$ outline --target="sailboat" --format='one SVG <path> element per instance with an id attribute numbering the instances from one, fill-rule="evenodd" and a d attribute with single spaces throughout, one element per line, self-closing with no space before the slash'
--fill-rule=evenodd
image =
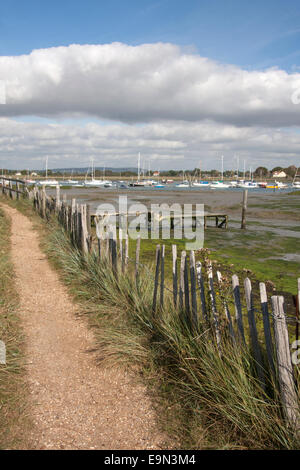
<path id="1" fill-rule="evenodd" d="M 46 173 L 45 180 L 43 180 L 39 181 L 39 184 L 42 185 L 52 186 L 56 186 L 60 183 L 56 180 L 52 179 L 48 179 L 48 155 L 46 158 L 46 163 L 45 167 Z"/>
<path id="2" fill-rule="evenodd" d="M 84 185 L 90 187 L 101 187 L 111 183 L 110 181 L 102 179 L 103 180 L 99 180 L 95 178 L 95 173 L 94 160 L 92 157 L 91 162 L 91 180 L 87 180 L 87 174 L 85 180 Z"/>
<path id="3" fill-rule="evenodd" d="M 298 172 L 299 168 L 297 168 L 293 181 L 292 186 L 293 188 L 300 189 L 300 173 L 298 176 Z M 298 177 L 298 181 L 297 179 Z"/>
<path id="4" fill-rule="evenodd" d="M 78 181 L 77 180 L 73 180 L 72 178 L 73 174 L 73 169 L 71 173 L 71 178 L 67 180 L 66 180 L 64 184 L 71 185 L 77 185 L 78 183 Z"/>
<path id="5" fill-rule="evenodd" d="M 215 189 L 226 189 L 230 187 L 230 185 L 223 182 L 224 164 L 224 158 L 222 154 L 221 158 L 222 166 L 221 176 L 222 175 L 220 181 L 214 181 L 210 184 L 210 188 Z"/>
<path id="6" fill-rule="evenodd" d="M 140 153 L 139 151 L 138 158 L 138 168 L 137 181 L 131 181 L 133 182 L 129 183 L 129 186 L 134 187 L 143 187 L 145 186 L 145 182 L 140 180 Z"/>
<path id="7" fill-rule="evenodd" d="M 208 188 L 209 186 L 209 182 L 207 181 L 202 181 L 201 178 L 201 162 L 199 162 L 199 167 L 198 176 L 199 180 L 195 180 L 192 182 L 192 186 L 195 187 L 201 187 Z"/>
<path id="8" fill-rule="evenodd" d="M 182 175 L 182 183 L 176 184 L 176 187 L 181 188 L 190 188 L 190 184 L 188 180 L 183 178 L 185 178 L 185 173 L 183 170 Z"/>

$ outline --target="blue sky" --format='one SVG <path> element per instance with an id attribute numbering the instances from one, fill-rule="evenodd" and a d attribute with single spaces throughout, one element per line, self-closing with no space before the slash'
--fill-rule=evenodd
<path id="1" fill-rule="evenodd" d="M 136 164 L 136 155 L 140 151 L 147 166 L 164 168 L 194 168 L 201 160 L 203 168 L 219 167 L 222 154 L 226 169 L 235 167 L 236 156 L 251 163 L 253 167 L 263 165 L 271 168 L 279 165 L 300 164 L 300 0 L 208 0 L 85 0 L 53 0 L 49 2 L 38 0 L 4 0 L 0 6 L 0 166 L 42 168 L 47 155 L 50 167 L 83 166 L 93 157 L 101 166 L 131 166 Z M 5 86 L 6 104 L 1 97 Z"/>
<path id="2" fill-rule="evenodd" d="M 275 66 L 288 70 L 299 63 L 300 45 L 300 0 L 254 0 L 250 1 L 240 0 L 157 0 L 112 0 L 108 1 L 90 0 L 83 1 L 73 0 L 53 0 L 49 3 L 38 0 L 7 0 L 1 3 L 0 32 L 0 55 L 13 55 L 28 54 L 32 49 L 64 45 L 73 43 L 84 44 L 108 43 L 118 41 L 133 45 L 161 41 L 194 47 L 199 54 L 226 63 L 231 63 L 248 68 L 257 68 Z"/>

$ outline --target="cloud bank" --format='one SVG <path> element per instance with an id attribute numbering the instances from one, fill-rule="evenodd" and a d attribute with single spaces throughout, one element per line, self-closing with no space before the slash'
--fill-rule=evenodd
<path id="1" fill-rule="evenodd" d="M 233 154 L 240 156 L 240 169 L 243 165 L 243 159 L 246 159 L 246 167 L 254 169 L 262 163 L 271 168 L 278 164 L 287 166 L 299 161 L 300 133 L 275 129 L 252 127 L 236 127 L 232 125 L 217 124 L 210 121 L 195 123 L 169 121 L 162 123 L 151 123 L 139 126 L 117 124 L 103 125 L 92 123 L 84 125 L 48 124 L 32 122 L 20 122 L 6 118 L 0 118 L 0 167 L 44 169 L 46 154 L 49 158 L 49 167 L 81 167 L 89 165 L 92 156 L 97 166 L 107 166 L 120 167 L 137 165 L 137 153 L 141 151 L 142 166 L 147 169 L 150 161 L 151 169 L 190 168 L 198 167 L 201 160 L 201 167 L 205 169 L 213 168 L 221 169 L 220 155 L 224 155 L 225 168 L 229 169 L 236 168 L 237 162 Z"/>
<path id="2" fill-rule="evenodd" d="M 289 74 L 283 70 L 273 69 L 262 71 L 247 71 L 232 65 L 223 65 L 198 55 L 185 53 L 178 47 L 172 44 L 161 43 L 130 46 L 119 42 L 105 45 L 73 45 L 46 49 L 34 50 L 31 54 L 12 57 L 0 56 L 0 80 L 4 81 L 6 92 L 6 105 L 0 104 L 0 115 L 8 117 L 28 115 L 55 117 L 60 116 L 95 116 L 99 118 L 128 123 L 139 123 L 163 121 L 178 121 L 197 122 L 208 120 L 240 127 L 263 127 L 296 126 L 300 125 L 300 108 L 292 102 L 293 93 L 300 88 L 300 73 Z"/>

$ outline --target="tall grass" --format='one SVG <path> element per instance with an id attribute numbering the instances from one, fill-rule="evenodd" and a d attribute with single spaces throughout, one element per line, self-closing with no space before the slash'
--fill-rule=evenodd
<path id="1" fill-rule="evenodd" d="M 208 325 L 200 324 L 198 329 L 191 328 L 185 316 L 173 308 L 171 298 L 167 297 L 164 309 L 153 314 L 152 309 L 153 282 L 148 268 L 141 268 L 138 287 L 130 269 L 124 276 L 119 269 L 117 279 L 105 258 L 100 263 L 95 253 L 86 258 L 72 245 L 61 227 L 52 220 L 46 243 L 47 253 L 61 271 L 63 278 L 82 305 L 82 311 L 87 314 L 94 329 L 100 361 L 108 364 L 137 366 L 153 395 L 160 398 L 154 402 L 158 407 L 162 426 L 175 437 L 179 448 L 205 449 L 299 449 L 299 441 L 284 421 L 275 385 L 270 381 L 265 392 L 253 372 L 253 360 L 247 349 L 237 350 L 225 336 L 220 356 L 212 330 Z"/>
<path id="2" fill-rule="evenodd" d="M 0 208 L 0 339 L 6 344 L 6 364 L 0 364 L 0 449 L 10 449 L 20 446 L 23 439 L 22 433 L 26 434 L 25 429 L 26 415 L 25 411 L 26 405 L 26 396 L 27 392 L 24 379 L 23 368 L 22 335 L 22 331 L 18 315 L 18 295 L 15 288 L 13 270 L 10 252 L 10 222 L 4 215 L 3 211 Z"/>

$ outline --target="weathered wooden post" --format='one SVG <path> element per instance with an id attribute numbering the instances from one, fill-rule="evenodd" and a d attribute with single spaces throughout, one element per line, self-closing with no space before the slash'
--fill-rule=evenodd
<path id="1" fill-rule="evenodd" d="M 60 187 L 58 184 L 56 187 L 56 201 L 55 208 L 57 215 L 60 207 Z"/>
<path id="2" fill-rule="evenodd" d="M 81 206 L 81 234 L 82 252 L 86 255 L 88 252 L 87 236 L 86 217 L 86 206 L 87 205 L 83 204 Z"/>
<path id="3" fill-rule="evenodd" d="M 186 251 L 182 251 L 181 253 L 180 272 L 180 279 L 179 298 L 179 304 L 180 310 L 183 310 L 184 306 L 184 300 L 185 286 L 184 277 L 186 261 Z"/>
<path id="4" fill-rule="evenodd" d="M 121 268 L 123 273 L 124 271 L 124 261 L 123 244 L 123 232 L 121 228 L 119 228 L 119 254 Z"/>
<path id="5" fill-rule="evenodd" d="M 173 286 L 173 300 L 175 308 L 177 307 L 178 280 L 177 278 L 178 274 L 177 263 L 177 247 L 174 243 L 172 246 L 172 266 Z"/>
<path id="6" fill-rule="evenodd" d="M 74 198 L 72 198 L 71 205 L 71 220 L 70 224 L 71 238 L 73 243 L 75 244 L 76 232 L 76 223 L 75 219 L 76 215 L 76 199 Z"/>
<path id="7" fill-rule="evenodd" d="M 163 308 L 164 304 L 164 276 L 165 258 L 165 245 L 162 245 L 161 250 L 161 275 L 160 294 L 160 307 Z"/>
<path id="8" fill-rule="evenodd" d="M 285 299 L 281 296 L 271 296 L 273 316 L 274 332 L 274 336 L 276 348 L 278 375 L 279 384 L 282 402 L 287 421 L 292 428 L 298 431 L 300 430 L 300 425 L 299 404 L 295 387 L 291 358 L 290 353 L 289 338 L 283 304 Z"/>
<path id="9" fill-rule="evenodd" d="M 236 319 L 238 330 L 239 335 L 241 340 L 244 345 L 246 344 L 244 332 L 243 321 L 242 313 L 241 300 L 239 282 L 238 276 L 233 274 L 232 279 L 232 283 L 234 300 L 235 308 Z"/>
<path id="10" fill-rule="evenodd" d="M 154 288 L 153 295 L 152 312 L 154 313 L 156 310 L 157 295 L 158 287 L 159 274 L 160 262 L 160 245 L 157 245 L 156 248 L 156 266 L 155 273 Z"/>
<path id="11" fill-rule="evenodd" d="M 230 336 L 234 344 L 236 343 L 235 340 L 235 336 L 230 313 L 228 306 L 228 304 L 224 295 L 222 292 L 223 286 L 223 280 L 220 271 L 217 271 L 217 276 L 220 293 L 220 295 L 222 299 L 224 310 L 224 312 L 228 322 L 228 327 Z"/>
<path id="12" fill-rule="evenodd" d="M 243 201 L 242 212 L 241 229 L 245 229 L 246 227 L 246 219 L 247 203 L 248 195 L 248 191 L 246 188 L 243 193 Z"/>
<path id="13" fill-rule="evenodd" d="M 268 302 L 265 283 L 261 282 L 259 284 L 260 292 L 260 296 L 261 306 L 263 317 L 263 322 L 265 339 L 267 355 L 270 368 L 271 372 L 275 375 L 275 369 L 273 355 L 273 349 L 271 331 L 270 326 L 268 306 Z"/>
<path id="14" fill-rule="evenodd" d="M 265 383 L 263 363 L 261 351 L 258 339 L 258 336 L 255 319 L 252 293 L 252 288 L 250 279 L 246 278 L 244 282 L 245 295 L 248 315 L 248 319 L 250 334 L 251 341 L 253 354 L 256 362 L 256 367 L 259 379 L 264 389 L 265 387 Z"/>
<path id="15" fill-rule="evenodd" d="M 114 273 L 115 277 L 117 277 L 117 245 L 113 230 L 111 231 L 109 235 L 109 240 L 111 248 L 111 253 L 110 255 L 113 273 Z"/>
<path id="16" fill-rule="evenodd" d="M 42 190 L 42 216 L 45 220 L 46 216 L 46 190 L 45 185 L 43 185 Z"/>
<path id="17" fill-rule="evenodd" d="M 200 294 L 201 308 L 204 321 L 208 321 L 207 310 L 206 305 L 205 294 L 203 278 L 202 271 L 202 265 L 200 261 L 199 260 L 196 264 L 197 277 L 197 281 Z"/>
<path id="18" fill-rule="evenodd" d="M 136 241 L 136 251 L 135 268 L 135 275 L 136 285 L 138 289 L 139 283 L 139 262 L 140 250 L 141 238 L 139 235 Z"/>
<path id="19" fill-rule="evenodd" d="M 192 322 L 195 328 L 198 328 L 198 314 L 197 305 L 196 284 L 196 270 L 195 255 L 194 251 L 190 251 L 190 268 L 191 290 L 191 298 Z"/>
<path id="20" fill-rule="evenodd" d="M 298 342 L 299 336 L 299 328 L 300 310 L 300 278 L 298 278 L 298 285 L 296 301 L 296 321 L 297 319 L 296 328 L 296 339 Z"/>
<path id="21" fill-rule="evenodd" d="M 124 265 L 124 273 L 127 268 L 129 259 L 129 237 L 127 232 L 125 235 L 125 248 Z"/>
<path id="22" fill-rule="evenodd" d="M 219 321 L 216 303 L 215 293 L 214 289 L 213 278 L 213 273 L 212 264 L 210 260 L 208 260 L 207 265 L 208 284 L 210 300 L 211 305 L 211 309 L 213 317 L 213 321 L 215 330 L 217 345 L 220 353 L 221 334 L 219 326 Z"/>

